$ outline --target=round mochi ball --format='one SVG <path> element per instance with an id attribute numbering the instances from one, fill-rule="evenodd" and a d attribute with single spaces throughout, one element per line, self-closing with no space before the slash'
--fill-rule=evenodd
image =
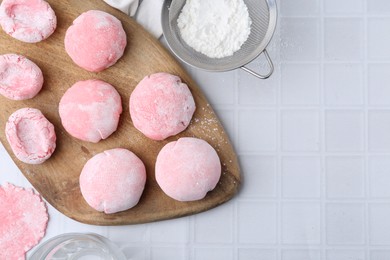
<path id="1" fill-rule="evenodd" d="M 42 72 L 38 66 L 35 63 L 23 56 L 15 54 L 6 54 L 4 55 L 0 55 L 0 94 L 10 99 L 15 100 L 24 100 L 32 98 L 38 94 L 42 87 L 44 80 Z"/>
<path id="2" fill-rule="evenodd" d="M 18 40 L 29 43 L 34 43 L 39 42 L 47 38 L 55 31 L 57 24 L 57 19 L 54 11 L 46 1 L 40 0 L 3 0 L 0 6 L 0 25 L 7 34 Z"/>
<path id="3" fill-rule="evenodd" d="M 86 12 L 85 12 L 75 19 L 73 23 L 68 29 L 65 36 L 65 50 L 74 62 L 79 66 L 89 71 L 96 72 L 102 71 L 116 63 L 118 59 L 122 57 L 127 43 L 126 34 L 120 21 L 112 15 L 102 11 L 96 10 L 91 10 Z"/>
<path id="4" fill-rule="evenodd" d="M 135 127 L 146 136 L 154 140 L 162 140 L 170 136 L 176 135 L 186 129 L 190 122 L 196 108 L 193 97 L 187 85 L 177 76 L 166 73 L 158 73 L 147 76 L 141 80 L 132 93 L 130 97 L 130 114 Z"/>
<path id="5" fill-rule="evenodd" d="M 166 144 L 158 154 L 155 167 L 156 180 L 161 189 L 169 196 L 174 199 L 180 201 L 192 201 L 199 200 L 205 197 L 207 193 L 215 188 L 221 176 L 221 164 L 218 156 L 214 148 L 205 141 L 197 138 L 185 137 L 173 142 Z"/>
<path id="6" fill-rule="evenodd" d="M 81 140 L 96 143 L 103 139 L 105 139 L 116 131 L 122 110 L 121 99 L 119 94 L 113 86 L 101 80 L 87 80 L 75 83 L 72 87 L 67 90 L 61 99 L 59 105 L 59 112 L 62 124 L 66 131 L 72 136 Z"/>
<path id="7" fill-rule="evenodd" d="M 83 197 L 90 206 L 98 211 L 104 212 L 107 214 L 115 213 L 129 209 L 135 206 L 139 201 L 145 186 L 146 178 L 146 171 L 143 162 L 133 153 L 127 149 L 118 148 L 107 150 L 94 156 L 87 162 L 82 170 L 80 177 L 80 187 Z"/>
<path id="8" fill-rule="evenodd" d="M 40 110 L 32 108 L 22 108 L 12 114 L 7 121 L 5 131 L 6 137 L 16 157 L 23 162 L 30 164 L 40 164 L 49 159 L 56 147 L 56 136 L 53 124 L 49 122 L 41 112 Z"/>

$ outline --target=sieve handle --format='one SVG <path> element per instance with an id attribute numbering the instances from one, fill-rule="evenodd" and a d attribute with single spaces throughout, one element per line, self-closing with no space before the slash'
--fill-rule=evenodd
<path id="1" fill-rule="evenodd" d="M 269 78 L 272 74 L 274 70 L 274 66 L 270 57 L 265 48 L 263 52 L 262 52 L 265 56 L 268 63 L 269 68 L 269 72 L 267 74 L 263 75 L 256 72 L 244 66 L 241 67 L 241 69 L 242 69 L 248 73 L 260 79 L 265 79 Z"/>

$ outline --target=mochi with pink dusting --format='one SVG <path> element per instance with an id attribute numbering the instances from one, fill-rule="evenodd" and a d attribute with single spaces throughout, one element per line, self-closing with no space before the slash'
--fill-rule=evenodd
<path id="1" fill-rule="evenodd" d="M 196 108 L 194 99 L 187 85 L 181 81 L 180 77 L 167 73 L 158 73 L 147 76 L 141 80 L 132 93 L 130 97 L 130 113 L 132 121 L 135 127 L 146 136 L 154 140 L 162 140 L 170 136 L 176 135 L 186 129 L 190 122 Z"/>
<path id="2" fill-rule="evenodd" d="M 15 54 L 7 54 L 3 55 L 0 55 L 0 94 L 10 99 L 15 100 L 24 100 L 32 98 L 39 93 L 42 87 L 44 81 L 42 72 L 38 66 L 33 62 L 25 57 L 21 55 Z"/>
<path id="3" fill-rule="evenodd" d="M 62 124 L 66 131 L 72 136 L 81 140 L 96 143 L 103 139 L 105 139 L 116 131 L 122 109 L 121 98 L 119 94 L 113 86 L 101 80 L 87 80 L 75 83 L 72 87 L 67 90 L 61 99 L 59 105 L 59 112 Z"/>
<path id="4" fill-rule="evenodd" d="M 39 194 L 35 194 L 32 189 L 26 189 L 7 183 L 4 185 L 0 186 L 0 203 L 1 207 L 0 214 L 0 259 L 9 260 L 20 260 L 25 259 L 25 253 L 37 244 L 45 234 L 48 220 L 48 215 L 46 206 Z"/>
<path id="5" fill-rule="evenodd" d="M 116 149 L 107 150 L 94 156 L 87 162 L 82 170 L 80 177 L 80 187 L 83 197 L 90 206 L 98 211 L 108 214 L 119 212 L 129 209 L 137 205 L 144 189 L 146 180 L 146 171 L 143 162 L 133 153 L 127 149 L 115 148 Z"/>
<path id="6" fill-rule="evenodd" d="M 205 197 L 207 193 L 215 188 L 221 176 L 221 165 L 220 160 L 214 148 L 205 141 L 201 139 L 189 137 L 185 137 L 169 143 L 165 145 L 159 153 L 156 160 L 155 171 L 156 180 L 161 189 L 169 196 L 174 199 L 180 201 L 192 201 L 199 200 Z"/>
<path id="7" fill-rule="evenodd" d="M 65 36 L 65 50 L 74 62 L 79 66 L 89 71 L 98 72 L 103 70 L 113 65 L 122 57 L 127 43 L 126 34 L 120 21 L 112 15 L 102 11 L 96 10 L 91 10 L 81 14 L 80 16 L 75 19 L 73 23 L 68 29 Z"/>
<path id="8" fill-rule="evenodd" d="M 53 124 L 49 122 L 39 109 L 31 108 L 22 108 L 12 114 L 7 121 L 5 131 L 6 137 L 16 157 L 23 162 L 30 164 L 40 164 L 50 158 L 56 147 L 56 136 Z"/>
<path id="9" fill-rule="evenodd" d="M 0 6 L 0 24 L 5 32 L 14 38 L 27 43 L 35 43 L 46 39 L 55 31 L 57 24 L 57 19 L 54 11 L 46 1 L 42 0 L 3 0 Z"/>

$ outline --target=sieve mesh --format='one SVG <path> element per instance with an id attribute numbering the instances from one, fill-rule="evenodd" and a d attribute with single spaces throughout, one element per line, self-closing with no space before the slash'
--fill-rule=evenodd
<path id="1" fill-rule="evenodd" d="M 181 37 L 177 22 L 177 20 L 185 3 L 185 0 L 165 0 L 162 16 L 162 22 L 164 34 L 168 44 L 174 53 L 182 60 L 192 66 L 202 69 L 212 71 L 224 71 L 238 68 L 248 63 L 257 57 L 267 46 L 272 36 L 276 22 L 276 7 L 272 0 L 243 0 L 247 6 L 250 17 L 252 21 L 251 30 L 250 34 L 246 42 L 242 45 L 241 49 L 237 51 L 231 56 L 223 58 L 210 58 L 205 55 L 198 52 L 188 45 L 185 42 Z"/>

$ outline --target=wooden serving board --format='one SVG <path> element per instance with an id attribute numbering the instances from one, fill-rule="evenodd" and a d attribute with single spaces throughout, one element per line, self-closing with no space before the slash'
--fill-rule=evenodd
<path id="1" fill-rule="evenodd" d="M 42 69 L 45 81 L 42 91 L 35 98 L 25 101 L 13 101 L 0 96 L 0 140 L 20 170 L 42 196 L 53 206 L 68 217 L 84 223 L 99 225 L 116 225 L 142 223 L 185 216 L 207 210 L 229 200 L 236 192 L 240 183 L 240 171 L 236 155 L 223 128 L 202 92 L 174 58 L 166 50 L 162 45 L 133 20 L 121 12 L 110 7 L 100 0 L 48 0 L 58 17 L 58 25 L 54 34 L 44 41 L 36 44 L 30 44 L 17 41 L 0 30 L 0 54 L 15 53 L 24 55 L 32 60 Z M 162 71 L 178 75 L 189 85 L 195 100 L 197 108 L 191 123 L 187 130 L 176 136 L 163 141 L 154 141 L 147 138 L 134 128 L 128 111 L 130 94 L 137 84 L 145 75 Z M 137 154 L 145 164 L 147 171 L 147 183 L 139 204 L 135 207 L 126 211 L 114 214 L 106 214 L 95 211 L 84 201 L 79 188 L 79 175 L 86 161 L 96 154 L 117 147 L 127 148 Z M 166 143 L 185 136 L 198 137 L 207 141 L 217 150 L 222 164 L 222 175 L 217 187 L 202 200 L 193 202 L 178 202 L 165 195 L 156 183 L 154 175 L 154 166 L 157 154 Z M 77 81 L 88 79 L 101 79 L 115 86 L 122 98 L 123 110 L 117 131 L 107 139 L 95 144 L 81 141 L 69 136 L 62 126 L 58 112 L 58 104 L 65 91 Z M 64 38 L 66 30 L 77 16 L 90 9 L 104 10 L 120 19 L 127 34 L 128 43 L 124 55 L 114 66 L 99 73 L 88 72 L 75 65 L 64 50 Z M 41 165 L 31 165 L 23 163 L 15 157 L 6 139 L 4 131 L 7 119 L 13 112 L 22 107 L 32 107 L 40 109 L 55 126 L 57 137 L 57 147 L 52 157 Z"/>

